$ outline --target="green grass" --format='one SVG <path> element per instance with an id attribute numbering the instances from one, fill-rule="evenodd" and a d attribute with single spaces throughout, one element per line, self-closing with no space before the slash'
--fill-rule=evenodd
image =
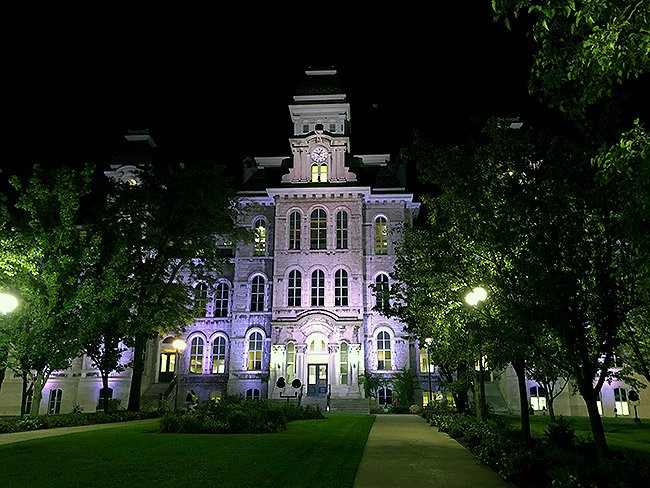
<path id="1" fill-rule="evenodd" d="M 152 425 L 123 426 L 44 439 L 39 439 L 0 446 L 0 486 L 31 487 L 89 487 L 200 486 L 261 487 L 341 487 L 352 486 L 374 416 L 328 415 L 327 419 L 290 422 L 287 431 L 277 434 L 160 434 L 153 432 Z"/>
<path id="2" fill-rule="evenodd" d="M 642 423 L 637 423 L 631 418 L 625 418 L 621 417 L 615 418 L 603 417 L 602 419 L 608 445 L 613 450 L 630 450 L 640 454 L 650 456 L 650 419 L 642 419 Z M 591 437 L 591 428 L 587 417 L 568 417 L 564 419 L 570 420 L 575 430 L 576 436 L 586 438 Z M 531 432 L 543 435 L 550 421 L 550 417 L 546 415 L 534 415 L 530 417 Z M 502 415 L 514 426 L 520 426 L 520 417 L 513 415 Z"/>

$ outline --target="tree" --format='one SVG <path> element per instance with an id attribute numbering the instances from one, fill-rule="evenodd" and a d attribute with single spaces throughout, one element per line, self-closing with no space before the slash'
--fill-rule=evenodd
<path id="1" fill-rule="evenodd" d="M 15 176 L 10 182 L 18 193 L 17 202 L 12 213 L 12 226 L 5 236 L 0 269 L 3 283 L 19 294 L 22 306 L 3 321 L 7 324 L 4 333 L 9 349 L 8 359 L 10 368 L 27 376 L 32 381 L 34 392 L 31 415 L 38 414 L 43 388 L 53 371 L 67 369 L 80 350 L 74 318 L 78 302 L 78 280 L 88 256 L 85 242 L 79 237 L 78 224 L 82 198 L 89 193 L 93 168 L 89 165 L 81 171 L 63 169 L 46 169 L 35 165 L 33 177 L 26 183 Z"/>

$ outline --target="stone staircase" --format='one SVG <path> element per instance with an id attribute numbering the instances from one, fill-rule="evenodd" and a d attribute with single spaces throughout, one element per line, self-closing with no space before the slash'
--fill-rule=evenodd
<path id="1" fill-rule="evenodd" d="M 158 383 L 154 383 L 149 386 L 141 397 L 141 405 L 144 410 L 154 410 L 158 408 L 160 403 L 161 397 L 170 385 L 170 382 L 162 382 Z M 172 390 L 166 400 L 169 406 L 173 408 L 175 399 L 175 389 Z"/>
<path id="2" fill-rule="evenodd" d="M 356 414 L 370 414 L 369 399 L 351 399 L 337 398 L 335 399 L 331 399 L 330 406 L 330 411 L 334 412 Z"/>

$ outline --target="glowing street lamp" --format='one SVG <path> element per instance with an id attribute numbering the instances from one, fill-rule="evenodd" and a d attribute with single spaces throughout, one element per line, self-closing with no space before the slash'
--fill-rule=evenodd
<path id="1" fill-rule="evenodd" d="M 479 341 L 479 358 L 478 360 L 479 364 L 476 373 L 478 376 L 478 381 L 480 388 L 480 392 L 475 387 L 475 397 L 477 404 L 479 407 L 480 416 L 482 420 L 486 420 L 487 410 L 485 395 L 485 390 L 483 364 L 483 358 L 481 353 L 482 345 Z M 487 293 L 485 289 L 481 287 L 475 287 L 472 291 L 467 294 L 465 298 L 466 303 L 472 307 L 476 307 L 480 303 L 487 299 Z"/>
<path id="2" fill-rule="evenodd" d="M 175 410 L 178 410 L 178 404 L 179 384 L 180 380 L 179 376 L 180 360 L 179 362 L 180 354 L 187 348 L 187 344 L 183 339 L 177 338 L 172 342 L 172 346 L 175 351 L 175 358 L 176 380 L 175 408 Z"/>
<path id="3" fill-rule="evenodd" d="M 429 355 L 430 348 L 432 344 L 433 340 L 432 338 L 427 338 L 424 340 L 426 347 L 426 357 L 428 377 L 428 405 L 430 406 L 432 403 L 432 392 L 431 367 Z"/>
<path id="4" fill-rule="evenodd" d="M 6 293 L 0 293 L 0 312 L 4 315 L 16 309 L 18 305 L 18 300 L 13 295 Z"/>
<path id="5" fill-rule="evenodd" d="M 475 306 L 479 303 L 487 299 L 487 293 L 485 289 L 481 287 L 476 287 L 466 295 L 465 300 L 470 306 Z"/>

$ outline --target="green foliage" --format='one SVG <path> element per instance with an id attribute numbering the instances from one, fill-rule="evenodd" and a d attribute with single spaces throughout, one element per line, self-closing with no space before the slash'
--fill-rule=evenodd
<path id="1" fill-rule="evenodd" d="M 548 425 L 546 432 L 549 442 L 558 447 L 565 448 L 572 446 L 575 440 L 575 431 L 570 421 L 561 416 Z"/>
<path id="2" fill-rule="evenodd" d="M 391 413 L 409 413 L 409 409 L 415 402 L 415 390 L 413 373 L 410 368 L 405 367 L 393 373 L 389 381 L 393 392 L 393 396 L 397 398 L 397 405 L 392 405 L 390 409 Z"/>
<path id="3" fill-rule="evenodd" d="M 18 432 L 45 429 L 111 423 L 115 423 L 134 420 L 141 420 L 158 417 L 158 414 L 154 412 L 129 412 L 124 410 L 114 411 L 109 414 L 103 412 L 91 413 L 83 413 L 79 409 L 75 409 L 72 413 L 68 414 L 45 415 L 33 416 L 25 416 L 17 418 L 10 418 L 0 419 L 0 433 Z"/>

